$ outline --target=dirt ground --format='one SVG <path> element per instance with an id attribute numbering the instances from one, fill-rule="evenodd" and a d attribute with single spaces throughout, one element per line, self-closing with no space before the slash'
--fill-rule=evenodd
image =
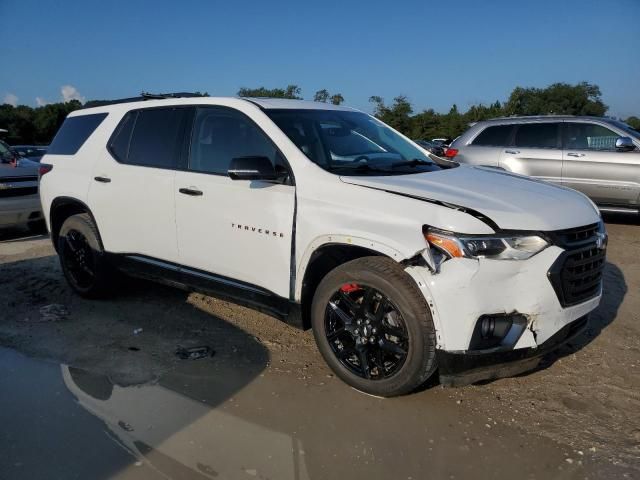
<path id="1" fill-rule="evenodd" d="M 320 398 L 327 402 L 363 397 L 335 379 L 318 353 L 310 331 L 301 332 L 268 316 L 204 295 L 192 294 L 140 281 L 124 281 L 117 298 L 106 301 L 86 301 L 73 294 L 65 283 L 48 237 L 26 237 L 26 231 L 0 231 L 0 345 L 34 358 L 50 360 L 105 376 L 116 386 L 155 385 L 165 382 L 186 363 L 173 354 L 177 347 L 210 345 L 216 354 L 206 362 L 234 370 L 226 379 L 224 388 L 210 390 L 216 398 L 215 405 L 228 405 L 243 392 L 256 392 L 245 404 L 274 395 L 286 398 L 285 405 L 302 415 L 314 415 L 300 404 Z M 608 217 L 607 226 L 610 236 L 603 303 L 592 316 L 588 332 L 556 354 L 540 370 L 523 376 L 450 390 L 435 385 L 409 396 L 373 404 L 366 400 L 348 400 L 368 411 L 389 412 L 409 430 L 411 423 L 442 412 L 442 429 L 452 428 L 459 437 L 450 447 L 471 456 L 487 457 L 486 446 L 497 437 L 502 439 L 502 448 L 518 450 L 512 474 L 520 461 L 531 466 L 532 477 L 553 478 L 557 472 L 567 473 L 566 478 L 631 478 L 640 475 L 640 226 L 635 219 Z M 308 477 L 323 478 L 319 472 L 339 472 L 318 455 L 316 469 Z M 41 308 L 53 304 L 64 307 L 49 316 Z M 265 408 L 278 412 L 278 405 L 265 398 Z M 301 419 L 297 425 L 285 428 L 299 436 Z M 545 469 L 537 470 L 535 460 L 545 464 Z M 308 443 L 322 442 L 322 438 L 310 437 Z M 459 478 L 474 472 L 460 469 Z M 402 461 L 395 471 L 404 473 Z M 391 439 L 403 433 L 390 431 Z M 422 440 L 421 434 L 413 432 L 413 438 Z M 425 440 L 423 451 L 432 449 Z M 263 408 L 257 405 L 248 416 Z M 522 454 L 529 448 L 532 457 Z"/>

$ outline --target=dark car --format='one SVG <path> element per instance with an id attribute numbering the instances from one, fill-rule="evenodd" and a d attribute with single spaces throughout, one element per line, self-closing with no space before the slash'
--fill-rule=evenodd
<path id="1" fill-rule="evenodd" d="M 44 229 L 44 225 L 38 191 L 38 184 L 39 164 L 27 158 L 20 157 L 17 152 L 0 139 L 0 228 L 27 225 L 31 230 L 39 232 Z"/>
<path id="2" fill-rule="evenodd" d="M 11 147 L 20 157 L 28 159 L 34 161 L 39 162 L 46 153 L 49 146 L 23 145 L 15 145 Z"/>
<path id="3" fill-rule="evenodd" d="M 434 155 L 442 157 L 445 156 L 445 149 L 442 145 L 438 145 L 432 142 L 424 140 L 414 140 L 415 144 L 416 143 Z"/>

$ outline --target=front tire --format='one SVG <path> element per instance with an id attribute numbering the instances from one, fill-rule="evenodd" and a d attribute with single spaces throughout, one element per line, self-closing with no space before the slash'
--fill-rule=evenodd
<path id="1" fill-rule="evenodd" d="M 107 260 L 100 242 L 97 228 L 88 214 L 78 214 L 69 217 L 64 222 L 60 230 L 58 240 L 58 252 L 63 272 L 70 286 L 80 295 L 87 298 L 99 298 L 107 296 L 112 292 L 112 282 L 113 276 L 112 269 Z"/>
<path id="2" fill-rule="evenodd" d="M 424 383 L 435 372 L 437 365 L 435 355 L 435 331 L 429 309 L 424 298 L 411 278 L 397 262 L 385 257 L 364 257 L 346 263 L 333 270 L 322 280 L 315 293 L 312 306 L 311 319 L 314 335 L 320 351 L 325 360 L 338 377 L 356 389 L 375 396 L 390 397 L 409 393 Z"/>

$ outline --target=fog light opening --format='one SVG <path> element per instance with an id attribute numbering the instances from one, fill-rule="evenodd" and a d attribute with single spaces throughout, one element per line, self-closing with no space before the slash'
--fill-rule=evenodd
<path id="1" fill-rule="evenodd" d="M 499 348 L 502 349 L 509 349 L 513 347 L 522 334 L 527 324 L 527 320 L 525 316 L 517 313 L 511 314 L 490 314 L 479 317 L 476 323 L 469 347 L 469 350 L 483 350 Z"/>
<path id="2" fill-rule="evenodd" d="M 495 317 L 486 317 L 481 320 L 481 335 L 483 339 L 488 339 L 494 336 L 495 328 Z"/>

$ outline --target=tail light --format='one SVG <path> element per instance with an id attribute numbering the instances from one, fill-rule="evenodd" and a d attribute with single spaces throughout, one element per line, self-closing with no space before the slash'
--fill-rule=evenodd
<path id="1" fill-rule="evenodd" d="M 447 148 L 445 151 L 445 157 L 450 158 L 454 158 L 458 153 L 458 149 L 452 148 Z"/>
<path id="2" fill-rule="evenodd" d="M 45 175 L 45 174 L 50 172 L 53 168 L 53 166 L 48 164 L 40 164 L 38 171 L 39 177 L 40 178 Z"/>

